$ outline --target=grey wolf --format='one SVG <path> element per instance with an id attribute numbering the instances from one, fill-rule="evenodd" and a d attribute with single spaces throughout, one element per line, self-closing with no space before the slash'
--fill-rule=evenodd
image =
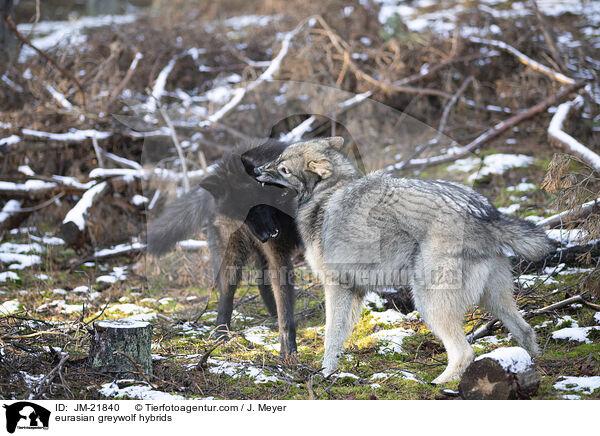
<path id="1" fill-rule="evenodd" d="M 204 230 L 210 250 L 212 269 L 220 294 L 217 312 L 217 331 L 220 337 L 226 335 L 230 328 L 235 293 L 242 276 L 242 268 L 251 262 L 262 272 L 258 285 L 261 296 L 269 312 L 278 318 L 281 352 L 282 357 L 296 354 L 296 331 L 294 317 L 295 294 L 292 279 L 292 255 L 302 246 L 294 220 L 296 201 L 290 191 L 276 186 L 263 186 L 252 177 L 255 168 L 277 157 L 288 145 L 278 141 L 268 140 L 261 143 L 246 144 L 222 157 L 214 170 L 189 192 L 168 205 L 159 217 L 149 224 L 147 237 L 149 254 L 160 255 L 173 248 L 176 242 L 189 237 L 200 230 Z"/>
<path id="2" fill-rule="evenodd" d="M 525 221 L 502 214 L 482 195 L 467 186 L 447 181 L 403 178 L 393 178 L 379 171 L 362 176 L 357 169 L 340 151 L 343 145 L 341 136 L 297 143 L 287 147 L 277 159 L 257 169 L 257 180 L 296 190 L 298 199 L 297 223 L 305 248 L 305 258 L 324 285 L 326 314 L 324 372 L 330 375 L 337 367 L 343 346 L 359 315 L 366 292 L 400 284 L 409 285 L 416 308 L 433 333 L 442 341 L 448 356 L 448 366 L 433 382 L 442 383 L 459 378 L 475 356 L 462 329 L 463 315 L 470 306 L 478 304 L 500 319 L 521 345 L 534 357 L 539 353 L 534 331 L 523 319 L 514 301 L 511 265 L 506 253 L 507 248 L 529 260 L 541 259 L 553 247 L 542 230 Z"/>

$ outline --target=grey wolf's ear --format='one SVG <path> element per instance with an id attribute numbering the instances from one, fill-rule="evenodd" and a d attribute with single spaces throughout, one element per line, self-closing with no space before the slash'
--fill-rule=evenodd
<path id="1" fill-rule="evenodd" d="M 333 136 L 335 137 L 330 137 L 325 139 L 325 140 L 330 147 L 336 150 L 340 151 L 344 145 L 344 141 L 343 137 L 337 136 Z"/>
<path id="2" fill-rule="evenodd" d="M 212 174 L 205 177 L 199 184 L 199 186 L 208 191 L 215 199 L 219 197 L 224 194 L 224 190 L 223 181 L 218 177 Z"/>
<path id="3" fill-rule="evenodd" d="M 318 159 L 320 160 L 315 160 L 308 162 L 307 167 L 308 170 L 319 175 L 323 179 L 327 178 L 331 175 L 332 171 L 332 165 L 330 161 L 326 159 Z"/>

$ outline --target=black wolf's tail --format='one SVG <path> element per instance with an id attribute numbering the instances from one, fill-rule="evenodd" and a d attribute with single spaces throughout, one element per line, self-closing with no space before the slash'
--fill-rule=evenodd
<path id="1" fill-rule="evenodd" d="M 160 216 L 148 225 L 147 240 L 147 249 L 149 253 L 156 255 L 160 255 L 170 250 L 179 241 L 187 238 L 203 228 L 208 219 L 214 214 L 214 202 L 213 198 L 209 192 L 200 187 L 196 187 L 176 200 L 167 205 L 165 209 Z"/>
<path id="2" fill-rule="evenodd" d="M 498 225 L 493 227 L 493 232 L 497 240 L 509 247 L 518 255 L 530 261 L 536 261 L 543 258 L 555 249 L 553 242 L 548 238 L 543 228 L 538 227 L 531 222 L 517 218 L 501 214 Z"/>

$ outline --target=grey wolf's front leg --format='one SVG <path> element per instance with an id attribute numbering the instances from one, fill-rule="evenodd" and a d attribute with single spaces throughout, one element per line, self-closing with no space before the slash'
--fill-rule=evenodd
<path id="1" fill-rule="evenodd" d="M 325 375 L 329 375 L 337 369 L 340 357 L 344 348 L 344 342 L 350 334 L 358 318 L 362 306 L 363 296 L 337 284 L 330 285 L 326 284 L 325 289 L 326 315 L 325 342 L 325 350 L 323 360 L 323 371 Z"/>

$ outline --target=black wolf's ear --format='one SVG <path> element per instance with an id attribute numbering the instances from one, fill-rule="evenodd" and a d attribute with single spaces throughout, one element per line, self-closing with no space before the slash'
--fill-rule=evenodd
<path id="1" fill-rule="evenodd" d="M 330 147 L 334 149 L 339 151 L 343 148 L 344 144 L 344 140 L 343 137 L 337 136 L 333 136 L 335 137 L 330 137 L 325 139 L 325 140 Z"/>
<path id="2" fill-rule="evenodd" d="M 322 158 L 324 159 L 315 160 L 308 162 L 307 167 L 308 170 L 319 175 L 322 179 L 326 179 L 331 175 L 333 167 L 329 160 Z"/>
<path id="3" fill-rule="evenodd" d="M 215 199 L 223 195 L 225 191 L 222 180 L 217 176 L 212 174 L 205 177 L 198 185 L 203 188 L 209 192 Z"/>

